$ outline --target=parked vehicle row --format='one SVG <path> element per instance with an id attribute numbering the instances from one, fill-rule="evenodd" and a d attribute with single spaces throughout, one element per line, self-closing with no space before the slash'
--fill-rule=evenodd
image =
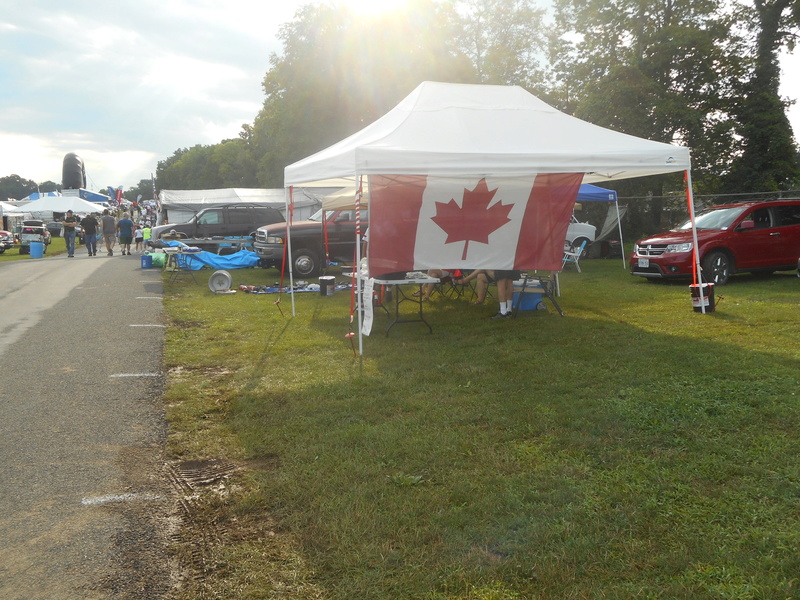
<path id="1" fill-rule="evenodd" d="M 33 242 L 42 242 L 44 245 L 44 252 L 46 252 L 47 248 L 51 242 L 51 235 L 47 228 L 46 224 L 41 220 L 24 220 L 20 232 L 20 243 L 19 254 L 30 254 L 30 244 Z"/>
<path id="2" fill-rule="evenodd" d="M 291 257 L 293 273 L 301 277 L 313 277 L 319 275 L 325 265 L 326 256 L 325 247 L 325 236 L 327 236 L 328 259 L 335 262 L 351 263 L 354 259 L 355 247 L 355 210 L 348 209 L 324 212 L 320 210 L 307 220 L 294 222 L 292 226 L 292 253 Z M 261 264 L 266 268 L 281 268 L 283 263 L 284 246 L 287 228 L 286 222 L 259 227 L 255 234 L 254 249 L 261 259 Z M 581 223 L 573 216 L 567 231 L 565 247 L 580 246 L 583 241 L 592 242 L 595 238 L 595 227 L 589 224 Z M 369 210 L 361 210 L 362 231 L 369 226 Z M 327 220 L 323 230 L 323 214 Z"/>
<path id="3" fill-rule="evenodd" d="M 720 285 L 727 283 L 731 275 L 742 272 L 760 272 L 765 273 L 797 269 L 800 255 L 800 198 L 762 202 L 747 202 L 710 207 L 697 214 L 695 220 L 698 248 L 703 280 Z M 637 241 L 630 257 L 630 274 L 651 279 L 686 278 L 692 275 L 693 240 L 690 220 L 675 229 Z"/>
<path id="4" fill-rule="evenodd" d="M 6 249 L 11 249 L 14 245 L 14 238 L 13 234 L 9 231 L 4 230 L 0 230 L 0 254 L 4 253 Z"/>

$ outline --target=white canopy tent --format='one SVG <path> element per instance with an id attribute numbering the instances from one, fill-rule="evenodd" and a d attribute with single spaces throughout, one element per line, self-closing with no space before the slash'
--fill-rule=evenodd
<path id="1" fill-rule="evenodd" d="M 683 171 L 689 175 L 691 164 L 689 148 L 639 138 L 600 127 L 560 112 L 518 86 L 477 85 L 424 82 L 388 113 L 360 131 L 325 149 L 285 168 L 285 186 L 354 185 L 363 177 L 401 175 L 470 180 L 480 177 L 517 178 L 548 174 L 583 173 L 582 182 L 591 183 Z"/>
<path id="2" fill-rule="evenodd" d="M 242 188 L 222 188 L 220 189 L 188 190 L 160 190 L 158 194 L 162 216 L 166 210 L 169 222 L 174 223 L 185 222 L 205 208 L 236 204 L 250 203 L 268 206 L 283 211 L 286 207 L 284 189 Z M 318 200 L 304 196 L 295 203 L 295 208 L 299 210 L 299 216 L 303 218 L 313 213 L 319 206 Z"/>
<path id="3" fill-rule="evenodd" d="M 102 212 L 103 207 L 96 203 L 90 202 L 76 196 L 46 196 L 24 205 L 23 210 L 34 215 L 53 213 L 66 213 L 67 210 L 72 210 L 74 213 L 87 214 Z"/>

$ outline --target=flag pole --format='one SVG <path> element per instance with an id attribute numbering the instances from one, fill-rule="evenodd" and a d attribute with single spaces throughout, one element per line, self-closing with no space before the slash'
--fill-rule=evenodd
<path id="1" fill-rule="evenodd" d="M 286 213 L 286 221 L 287 225 L 286 232 L 286 238 L 285 242 L 288 260 L 289 271 L 290 293 L 291 300 L 292 316 L 296 316 L 295 302 L 293 280 L 293 266 L 291 244 L 291 230 L 294 204 L 293 203 L 293 186 L 289 186 L 288 190 L 288 194 L 285 195 Z"/>
<path id="2" fill-rule="evenodd" d="M 699 253 L 697 233 L 695 222 L 695 215 L 691 174 L 690 170 L 685 170 L 685 177 L 687 201 L 691 225 L 693 244 L 693 284 L 697 285 L 700 302 L 701 313 L 705 315 L 705 304 L 703 300 L 703 291 L 702 287 L 703 279 L 701 275 L 701 270 L 699 258 Z"/>
<path id="3" fill-rule="evenodd" d="M 363 286 L 362 282 L 361 263 L 361 216 L 362 179 L 360 175 L 357 178 L 357 186 L 355 198 L 356 226 L 356 264 L 353 266 L 356 274 L 356 284 L 357 288 L 356 301 L 356 305 L 358 316 L 358 341 L 359 357 L 363 356 L 363 334 L 362 330 L 363 322 L 364 300 L 362 292 Z"/>

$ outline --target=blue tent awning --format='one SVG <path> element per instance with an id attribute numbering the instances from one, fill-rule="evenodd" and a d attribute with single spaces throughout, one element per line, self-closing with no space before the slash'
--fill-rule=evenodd
<path id="1" fill-rule="evenodd" d="M 590 184 L 582 184 L 579 189 L 577 198 L 577 202 L 599 201 L 612 202 L 617 202 L 617 195 L 616 191 L 606 189 Z"/>

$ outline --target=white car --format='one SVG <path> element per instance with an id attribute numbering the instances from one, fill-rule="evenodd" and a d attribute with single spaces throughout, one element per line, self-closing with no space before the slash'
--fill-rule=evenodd
<path id="1" fill-rule="evenodd" d="M 595 241 L 596 233 L 596 227 L 587 223 L 580 223 L 573 213 L 570 223 L 568 227 L 564 246 L 566 251 L 580 246 L 582 242 L 586 241 L 587 245 Z M 582 256 L 586 255 L 587 249 L 585 246 Z"/>

